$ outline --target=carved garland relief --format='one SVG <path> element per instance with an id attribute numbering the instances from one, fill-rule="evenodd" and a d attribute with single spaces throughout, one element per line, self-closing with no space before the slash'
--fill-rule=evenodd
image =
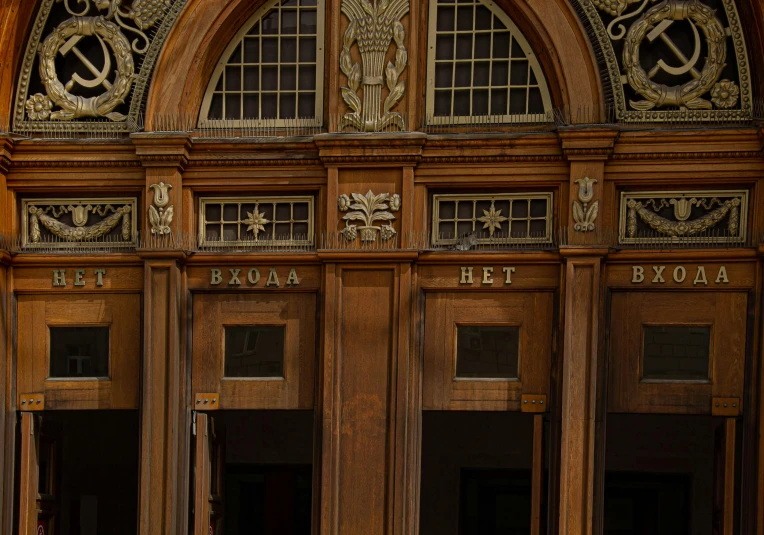
<path id="1" fill-rule="evenodd" d="M 744 191 L 698 191 L 681 193 L 669 192 L 623 193 L 621 199 L 621 220 L 619 234 L 621 243 L 638 243 L 663 238 L 676 240 L 687 239 L 699 239 L 705 242 L 732 243 L 745 241 L 748 193 Z"/>
<path id="2" fill-rule="evenodd" d="M 14 123 L 17 129 L 31 131 L 53 128 L 57 124 L 56 130 L 86 131 L 92 128 L 82 119 L 100 119 L 99 129 L 104 129 L 103 120 L 116 131 L 133 131 L 137 129 L 138 115 L 147 83 L 162 44 L 186 0 L 43 0 L 27 48 L 17 95 Z M 37 62 L 37 77 L 34 67 Z"/>
<path id="3" fill-rule="evenodd" d="M 405 81 L 398 79 L 406 67 L 408 56 L 404 45 L 405 31 L 400 19 L 409 12 L 409 0 L 343 0 L 341 10 L 350 21 L 343 38 L 343 46 L 340 56 L 340 68 L 347 78 L 348 85 L 341 88 L 342 98 L 352 111 L 345 114 L 340 123 L 340 130 L 349 125 L 360 131 L 379 132 L 392 125 L 399 130 L 405 130 L 403 115 L 392 110 L 404 95 Z M 383 63 L 392 40 L 396 45 L 395 62 Z M 351 48 L 357 43 L 362 65 L 351 60 Z M 389 92 L 382 102 L 382 90 L 385 83 Z"/>
<path id="4" fill-rule="evenodd" d="M 606 61 L 615 101 L 616 117 L 624 122 L 746 120 L 752 119 L 752 98 L 746 49 L 734 0 L 577 0 L 590 22 Z"/>
<path id="5" fill-rule="evenodd" d="M 25 220 L 22 246 L 27 248 L 40 247 L 68 247 L 72 244 L 97 247 L 106 244 L 113 246 L 136 246 L 136 230 L 135 221 L 132 215 L 135 208 L 135 199 L 36 199 L 23 201 L 24 212 L 29 217 Z M 97 219 L 89 225 L 90 219 Z"/>

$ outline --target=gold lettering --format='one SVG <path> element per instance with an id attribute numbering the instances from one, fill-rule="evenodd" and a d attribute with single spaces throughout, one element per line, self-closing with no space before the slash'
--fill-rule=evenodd
<path id="1" fill-rule="evenodd" d="M 85 282 L 83 279 L 84 273 L 85 275 L 85 270 L 83 269 L 76 269 L 75 272 L 75 276 L 74 285 L 77 286 L 85 286 Z"/>
<path id="2" fill-rule="evenodd" d="M 98 268 L 100 269 L 95 269 L 94 272 L 96 275 L 96 286 L 103 286 L 103 277 L 106 273 L 106 269 L 102 268 Z"/>
<path id="3" fill-rule="evenodd" d="M 728 284 L 729 280 L 727 274 L 726 268 L 725 266 L 721 266 L 718 273 L 715 283 L 721 283 Z"/>
<path id="4" fill-rule="evenodd" d="M 219 285 L 222 281 L 222 273 L 220 269 L 212 268 L 211 271 L 211 275 L 210 284 L 213 285 Z"/>
<path id="5" fill-rule="evenodd" d="M 678 266 L 674 269 L 673 274 L 673 278 L 675 282 L 680 283 L 684 281 L 686 277 L 686 271 L 684 267 L 682 266 Z M 677 275 L 680 274 L 682 275 Z"/>
<path id="6" fill-rule="evenodd" d="M 228 285 L 241 285 L 241 283 L 238 277 L 238 276 L 241 271 L 241 269 L 229 269 L 230 275 L 231 273 L 231 278 L 229 281 Z"/>
<path id="7" fill-rule="evenodd" d="M 512 284 L 511 275 L 513 273 L 516 271 L 515 267 L 505 267 L 501 270 L 505 273 L 506 277 L 505 280 L 505 284 Z"/>
<path id="8" fill-rule="evenodd" d="M 273 286 L 280 287 L 280 286 L 277 274 L 275 269 L 271 267 L 269 274 L 268 279 L 266 283 L 266 287 L 269 286 Z"/>
<path id="9" fill-rule="evenodd" d="M 66 270 L 53 270 L 53 287 L 66 287 L 66 282 L 65 278 Z"/>
<path id="10" fill-rule="evenodd" d="M 693 282 L 693 286 L 701 283 L 705 285 L 709 284 L 708 283 L 705 271 L 704 266 L 698 266 L 696 276 Z"/>
<path id="11" fill-rule="evenodd" d="M 461 275 L 460 284 L 472 284 L 473 280 L 472 275 L 473 269 L 472 267 L 466 268 L 468 267 L 461 267 Z"/>
<path id="12" fill-rule="evenodd" d="M 260 273 L 258 269 L 257 268 L 253 268 L 249 270 L 247 277 L 250 284 L 254 285 L 258 283 L 260 279 Z"/>
<path id="13" fill-rule="evenodd" d="M 296 286 L 299 285 L 299 281 L 297 276 L 296 271 L 293 267 L 290 271 L 286 284 L 288 286 L 292 285 Z"/>
<path id="14" fill-rule="evenodd" d="M 631 283 L 640 283 L 644 281 L 644 268 L 641 266 L 632 266 L 632 278 Z"/>
<path id="15" fill-rule="evenodd" d="M 483 275 L 482 284 L 491 284 L 493 283 L 492 274 L 495 268 L 491 267 L 483 267 Z"/>
<path id="16" fill-rule="evenodd" d="M 664 283 L 665 281 L 662 276 L 663 271 L 665 270 L 665 266 L 652 266 L 653 271 L 655 272 L 655 276 L 652 281 L 652 283 Z"/>

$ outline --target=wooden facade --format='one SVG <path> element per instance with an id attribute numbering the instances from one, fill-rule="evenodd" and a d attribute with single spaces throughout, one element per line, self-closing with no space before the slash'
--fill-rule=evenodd
<path id="1" fill-rule="evenodd" d="M 301 478 L 296 466 L 309 466 L 309 528 L 286 527 L 282 533 L 358 535 L 495 533 L 468 526 L 467 472 L 491 469 L 527 471 L 528 498 L 511 510 L 527 519 L 512 527 L 533 534 L 670 533 L 617 527 L 607 513 L 626 515 L 607 497 L 622 492 L 634 518 L 652 514 L 633 489 L 686 489 L 687 533 L 764 534 L 763 343 L 764 136 L 754 100 L 764 91 L 764 5 L 758 0 L 716 1 L 727 10 L 724 27 L 740 26 L 745 43 L 735 76 L 748 76 L 749 116 L 696 117 L 632 120 L 619 112 L 606 75 L 608 58 L 579 0 L 479 0 L 467 3 L 502 11 L 522 33 L 543 72 L 551 104 L 546 121 L 435 121 L 428 114 L 428 61 L 434 0 L 409 0 L 383 56 L 406 88 L 390 109 L 401 115 L 399 123 L 348 123 L 351 80 L 342 69 L 344 47 L 359 65 L 364 59 L 348 38 L 351 0 L 313 1 L 322 12 L 319 126 L 283 123 L 200 125 L 200 113 L 221 57 L 248 20 L 272 3 L 261 0 L 190 0 L 165 3 L 177 11 L 156 54 L 140 108 L 141 123 L 130 131 L 109 130 L 107 117 L 76 117 L 39 131 L 17 116 L 21 79 L 37 75 L 25 58 L 42 9 L 64 9 L 60 1 L 3 0 L 0 10 L 0 318 L 0 534 L 103 532 L 153 534 L 260 533 L 226 518 L 232 478 L 250 482 L 252 474 L 226 471 L 257 449 L 261 465 Z M 488 211 L 465 215 L 475 230 L 465 241 L 439 245 L 434 196 L 463 195 L 465 207 L 475 196 L 548 199 L 543 240 L 471 240 L 489 226 Z M 258 236 L 258 202 L 277 204 L 306 202 L 307 243 L 270 243 L 204 244 L 205 202 L 239 205 L 237 224 Z M 517 328 L 515 367 L 506 378 L 459 374 L 459 329 L 464 326 Z M 99 444 L 121 459 L 137 459 L 133 472 L 93 465 L 103 484 L 134 489 L 135 510 L 127 527 L 108 526 L 109 510 L 92 504 L 97 482 L 75 502 L 61 495 L 63 486 L 86 480 L 85 474 L 63 475 L 68 466 L 99 458 Z M 707 361 L 701 377 L 657 379 L 646 370 L 647 329 L 696 328 Z M 95 377 L 54 376 L 51 328 L 109 328 L 108 373 Z M 232 376 L 227 361 L 228 328 L 264 325 L 282 332 L 280 371 L 266 377 Z M 76 208 L 88 204 L 100 209 L 99 223 L 110 216 L 126 243 L 63 237 L 34 241 L 34 228 L 44 236 L 64 205 L 78 229 Z M 386 217 L 349 230 L 349 204 L 374 198 Z M 690 234 L 679 224 L 715 216 L 726 231 Z M 387 98 L 393 88 L 374 93 L 374 76 L 357 74 L 363 85 L 354 98 Z M 628 225 L 646 225 L 659 211 L 672 229 L 629 234 Z M 660 487 L 645 487 L 636 474 L 662 474 Z M 284 504 L 298 499 L 276 484 L 269 488 Z M 676 12 L 690 43 L 695 22 Z M 438 487 L 453 484 L 463 495 L 438 496 Z M 99 510 L 98 527 L 86 523 L 88 506 Z M 679 10 L 704 2 L 665 0 Z M 610 473 L 633 477 L 621 484 Z"/>

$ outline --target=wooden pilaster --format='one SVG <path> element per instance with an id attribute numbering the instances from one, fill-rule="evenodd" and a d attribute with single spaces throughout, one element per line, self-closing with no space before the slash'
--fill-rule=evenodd
<path id="1" fill-rule="evenodd" d="M 12 365 L 11 338 L 13 323 L 9 314 L 11 298 L 9 290 L 8 266 L 10 265 L 10 255 L 0 247 L 0 403 L 3 407 L 0 411 L 0 480 L 0 533 L 11 533 L 13 522 L 13 497 L 14 481 L 16 413 L 15 408 L 14 370 Z M 7 203 L 8 197 L 6 179 L 10 168 L 13 143 L 10 138 L 0 136 L 0 215 L 0 235 L 8 236 L 12 227 L 12 222 Z"/>
<path id="2" fill-rule="evenodd" d="M 565 326 L 563 342 L 562 400 L 561 460 L 560 479 L 560 510 L 559 533 L 563 535 L 591 534 L 593 530 L 593 516 L 595 469 L 595 436 L 597 395 L 600 267 L 601 256 L 573 256 L 568 258 L 565 272 L 566 286 L 564 309 Z"/>
<path id="3" fill-rule="evenodd" d="M 145 261 L 144 282 L 143 347 L 141 415 L 141 457 L 139 531 L 140 535 L 179 534 L 188 533 L 188 476 L 190 413 L 188 398 L 187 366 L 181 343 L 183 301 L 183 253 L 176 248 L 178 238 L 182 237 L 182 172 L 188 157 L 189 141 L 185 135 L 160 136 L 145 134 L 134 136 L 136 151 L 146 170 L 146 205 L 144 214 L 142 248 L 138 251 Z M 170 234 L 154 233 L 147 213 L 155 198 L 155 191 L 150 187 L 161 182 L 173 186 L 167 190 L 169 201 L 163 209 L 173 208 L 174 216 L 170 224 Z"/>

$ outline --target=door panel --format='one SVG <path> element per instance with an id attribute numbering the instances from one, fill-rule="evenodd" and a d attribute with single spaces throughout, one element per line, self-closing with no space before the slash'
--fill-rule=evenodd
<path id="1" fill-rule="evenodd" d="M 316 298 L 314 294 L 283 293 L 279 294 L 199 294 L 194 296 L 193 362 L 192 381 L 196 409 L 310 409 L 314 403 L 315 331 Z M 266 371 L 258 378 L 259 371 L 253 371 L 251 376 L 227 376 L 226 351 L 229 357 L 253 361 L 251 369 Z M 283 360 L 281 370 L 273 374 L 259 362 L 259 354 L 273 349 L 278 344 Z M 269 328 L 278 332 L 257 337 Z M 238 345 L 227 348 L 225 344 Z M 210 406 L 214 398 L 216 405 Z"/>
<path id="2" fill-rule="evenodd" d="M 608 409 L 612 412 L 710 414 L 712 407 L 712 398 L 737 398 L 742 405 L 746 335 L 747 293 L 736 292 L 614 292 L 612 296 L 609 355 L 609 372 Z M 659 352 L 663 347 L 660 340 L 648 340 L 645 335 L 646 329 L 650 328 L 683 327 L 707 329 L 710 334 L 707 344 L 708 360 L 708 378 L 703 380 L 651 379 L 646 377 L 643 361 L 647 345 L 655 346 Z M 673 360 L 681 367 L 681 357 L 668 355 L 666 362 Z"/>
<path id="3" fill-rule="evenodd" d="M 56 535 L 58 526 L 56 524 L 58 509 L 56 500 L 57 486 L 58 437 L 54 429 L 43 430 L 42 415 L 28 412 L 21 412 L 21 458 L 19 486 L 19 534 L 24 535 Z"/>
<path id="4" fill-rule="evenodd" d="M 138 294 L 82 294 L 76 296 L 22 295 L 18 297 L 18 353 L 17 386 L 20 398 L 32 393 L 43 394 L 44 406 L 35 409 L 73 410 L 90 409 L 138 409 L 141 350 L 141 300 Z M 102 369 L 89 368 L 92 356 L 83 352 L 93 350 L 92 345 L 84 342 L 76 329 L 102 330 L 106 335 L 101 341 L 107 356 Z M 66 368 L 63 373 L 57 374 L 51 355 L 60 353 Z M 55 333 L 71 331 L 56 343 Z"/>
<path id="5" fill-rule="evenodd" d="M 553 310 L 553 292 L 505 292 L 501 293 L 455 292 L 453 293 L 426 293 L 424 341 L 424 367 L 423 408 L 433 410 L 519 410 L 523 408 L 521 400 L 523 394 L 548 395 L 552 348 Z M 518 328 L 516 378 L 492 378 L 489 373 L 484 377 L 462 377 L 457 374 L 457 354 L 465 341 L 459 342 L 460 327 L 508 327 Z M 482 349 L 482 339 L 477 339 L 476 344 Z"/>

